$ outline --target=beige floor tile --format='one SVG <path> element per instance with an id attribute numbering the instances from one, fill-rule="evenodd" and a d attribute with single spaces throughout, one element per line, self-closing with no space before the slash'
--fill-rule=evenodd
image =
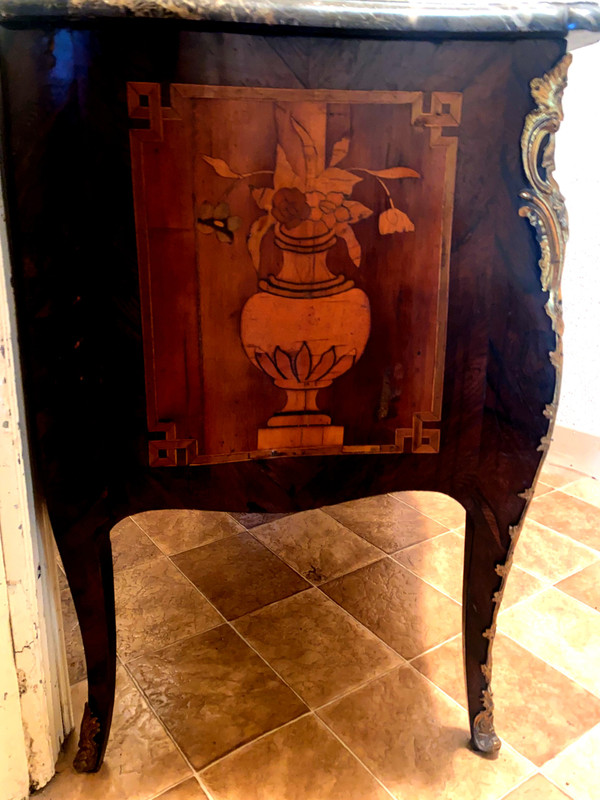
<path id="1" fill-rule="evenodd" d="M 60 591 L 62 618 L 70 686 L 83 680 L 86 676 L 86 666 L 82 640 L 75 608 L 66 578 L 63 573 L 59 571 L 58 578 Z"/>
<path id="2" fill-rule="evenodd" d="M 97 774 L 79 774 L 73 770 L 72 761 L 77 750 L 78 730 L 71 733 L 57 764 L 57 773 L 50 783 L 40 792 L 35 795 L 36 800 L 147 800 L 192 773 L 123 668 L 119 667 L 117 671 L 117 683 L 115 709 L 104 764 Z M 80 721 L 84 703 L 87 699 L 87 686 L 85 681 L 73 686 L 73 700 L 76 723 Z"/>
<path id="3" fill-rule="evenodd" d="M 329 515 L 320 510 L 313 510 L 288 516 L 273 523 L 261 525 L 253 530 L 253 535 L 306 578 L 316 584 L 337 577 L 374 561 L 382 557 L 382 552 L 364 539 L 346 528 Z"/>
<path id="4" fill-rule="evenodd" d="M 546 484 L 555 488 L 559 488 L 582 477 L 582 473 L 572 469 L 552 464 L 546 461 L 542 469 L 540 476 L 540 480 Z"/>
<path id="5" fill-rule="evenodd" d="M 387 800 L 389 796 L 369 773 L 318 720 L 311 716 L 302 718 L 232 754 L 201 774 L 215 800 Z"/>
<path id="6" fill-rule="evenodd" d="M 437 492 L 409 491 L 393 493 L 393 496 L 442 524 L 448 528 L 453 529 L 464 526 L 466 513 L 464 508 L 455 500 L 447 495 Z"/>
<path id="7" fill-rule="evenodd" d="M 247 532 L 174 556 L 173 561 L 219 610 L 226 618 L 231 620 L 309 587 L 309 584 Z"/>
<path id="8" fill-rule="evenodd" d="M 597 667 L 600 662 L 600 614 L 571 597 L 554 588 L 550 588 L 510 609 L 499 614 L 499 628 L 535 654 L 571 677 L 596 695 L 600 695 L 600 672 Z"/>
<path id="9" fill-rule="evenodd" d="M 130 668 L 156 711 L 196 769 L 200 769 L 231 750 L 291 720 L 307 711 L 306 707 L 250 647 L 226 624 L 218 628 L 168 647 L 161 651 L 132 662 Z"/>
<path id="10" fill-rule="evenodd" d="M 402 663 L 402 659 L 335 604 L 315 588 L 293 596 L 236 621 L 235 628 L 306 702 L 312 708 L 327 702 L 366 681 Z"/>
<path id="11" fill-rule="evenodd" d="M 115 596 L 117 627 L 117 650 L 123 660 L 128 661 L 144 653 L 154 651 L 180 639 L 202 632 L 221 623 L 222 619 L 210 604 L 179 572 L 165 556 L 138 567 L 115 574 Z"/>
<path id="12" fill-rule="evenodd" d="M 322 590 L 405 658 L 411 658 L 456 634 L 461 628 L 461 610 L 458 604 L 410 573 L 392 559 L 386 558 L 323 586 Z"/>
<path id="13" fill-rule="evenodd" d="M 574 800 L 597 800 L 600 794 L 599 785 L 599 772 L 598 768 L 600 749 L 600 725 L 598 725 L 543 767 L 543 773 Z"/>
<path id="14" fill-rule="evenodd" d="M 493 682 L 496 730 L 501 737 L 532 762 L 540 766 L 553 757 L 600 720 L 600 700 L 543 661 L 500 634 L 494 643 L 494 665 Z M 415 660 L 412 665 L 466 708 L 466 699 L 462 658 L 462 643 L 460 637 Z"/>
<path id="15" fill-rule="evenodd" d="M 453 532 L 448 532 L 433 539 L 422 542 L 400 551 L 393 556 L 395 560 L 451 597 L 458 602 L 462 602 L 463 565 L 464 553 L 464 538 Z"/>
<path id="16" fill-rule="evenodd" d="M 131 518 L 127 517 L 112 529 L 110 536 L 113 560 L 113 568 L 115 572 L 138 566 L 144 563 L 161 557 L 162 553 L 150 539 Z"/>
<path id="17" fill-rule="evenodd" d="M 501 609 L 505 610 L 513 605 L 543 589 L 546 583 L 531 575 L 513 564 L 509 574 L 502 601 Z"/>
<path id="18" fill-rule="evenodd" d="M 544 483 L 542 481 L 538 481 L 535 488 L 535 496 L 540 496 L 548 493 L 554 490 L 554 487 Z"/>
<path id="19" fill-rule="evenodd" d="M 529 512 L 529 517 L 558 532 L 570 536 L 574 539 L 600 551 L 600 508 L 577 498 L 566 494 L 560 490 L 536 499 L 532 502 Z"/>
<path id="20" fill-rule="evenodd" d="M 261 525 L 270 523 L 289 515 L 285 513 L 268 513 L 246 512 L 230 512 L 230 515 L 242 525 L 249 530 Z"/>
<path id="21" fill-rule="evenodd" d="M 600 507 L 600 481 L 590 477 L 584 477 L 562 487 L 562 491 L 568 494 L 579 498 L 595 506 Z"/>
<path id="22" fill-rule="evenodd" d="M 168 790 L 159 796 L 156 800 L 208 800 L 207 796 L 195 778 L 192 778 Z"/>
<path id="23" fill-rule="evenodd" d="M 458 602 L 462 602 L 463 567 L 464 551 L 464 537 L 453 531 L 410 547 L 395 554 L 394 559 Z M 539 580 L 513 565 L 503 600 L 504 609 L 541 589 L 545 585 Z"/>
<path id="24" fill-rule="evenodd" d="M 529 779 L 517 789 L 510 793 L 504 800 L 565 800 L 568 796 L 558 789 L 543 776 L 541 774 L 537 774 Z"/>
<path id="25" fill-rule="evenodd" d="M 557 533 L 532 519 L 527 518 L 523 527 L 515 551 L 514 563 L 545 581 L 553 583 L 570 574 L 600 559 L 599 554 L 576 541 L 570 537 Z"/>
<path id="26" fill-rule="evenodd" d="M 557 588 L 575 598 L 595 609 L 596 611 L 600 611 L 600 560 L 557 584 Z"/>
<path id="27" fill-rule="evenodd" d="M 320 710 L 318 714 L 399 800 L 496 800 L 518 783 L 533 769 L 531 764 L 505 745 L 496 760 L 483 759 L 468 748 L 468 722 L 466 712 L 409 667 L 401 667 Z"/>
<path id="28" fill-rule="evenodd" d="M 170 555 L 188 550 L 242 532 L 245 528 L 227 513 L 210 511 L 186 510 L 154 510 L 135 515 L 135 521 L 151 538 L 165 554 Z"/>
<path id="29" fill-rule="evenodd" d="M 326 512 L 345 526 L 376 546 L 389 553 L 444 532 L 447 528 L 422 514 L 410 506 L 388 495 L 381 495 L 323 508 Z"/>

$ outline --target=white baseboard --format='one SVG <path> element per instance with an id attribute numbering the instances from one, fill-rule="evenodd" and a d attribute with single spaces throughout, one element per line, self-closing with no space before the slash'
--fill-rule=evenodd
<path id="1" fill-rule="evenodd" d="M 596 478 L 600 478 L 600 437 L 572 429 L 560 426 L 556 426 L 553 433 L 552 442 L 548 455 L 548 462 L 562 466 L 569 467 Z"/>

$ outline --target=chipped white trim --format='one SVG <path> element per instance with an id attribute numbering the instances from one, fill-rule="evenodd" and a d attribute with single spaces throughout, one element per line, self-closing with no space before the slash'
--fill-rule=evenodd
<path id="1" fill-rule="evenodd" d="M 16 329 L 3 203 L 0 198 L 0 556 L 2 563 L 0 583 L 0 702 L 6 696 L 6 702 L 0 706 L 0 800 L 20 800 L 28 795 L 29 789 L 44 786 L 53 775 L 58 752 L 65 735 L 73 726 L 65 654 L 61 626 L 58 584 L 49 526 L 43 510 L 36 506 L 31 478 L 24 420 L 22 389 L 17 346 Z"/>

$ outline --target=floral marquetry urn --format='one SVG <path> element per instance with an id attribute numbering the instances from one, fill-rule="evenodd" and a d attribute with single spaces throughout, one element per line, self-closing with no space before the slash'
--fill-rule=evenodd
<path id="1" fill-rule="evenodd" d="M 328 254 L 339 238 L 346 244 L 348 269 L 361 268 L 362 248 L 352 226 L 374 214 L 372 210 L 351 196 L 355 186 L 369 176 L 386 200 L 386 208 L 379 216 L 377 232 L 381 235 L 414 231 L 414 225 L 405 213 L 396 208 L 386 182 L 403 178 L 420 178 L 411 168 L 395 167 L 379 170 L 342 166 L 347 160 L 351 137 L 345 136 L 335 143 L 326 160 L 327 119 L 325 106 L 292 103 L 288 109 L 278 108 L 276 156 L 271 185 L 251 188 L 255 203 L 265 212 L 251 226 L 248 237 L 248 252 L 257 270 L 264 265 L 262 246 L 265 235 L 272 230 L 275 247 L 283 253 L 279 270 L 258 281 L 259 291 L 247 300 L 241 313 L 240 336 L 244 351 L 252 363 L 286 393 L 286 404 L 269 418 L 265 427 L 258 428 L 258 450 L 271 450 L 344 444 L 344 426 L 332 424 L 332 417 L 319 408 L 316 394 L 354 366 L 365 350 L 371 327 L 369 296 L 342 273 L 335 274 L 328 268 Z M 211 233 L 214 225 L 220 242 L 234 236 L 223 226 L 237 223 L 238 217 L 228 217 L 229 205 L 218 205 L 222 219 L 207 220 L 206 203 L 198 221 L 203 233 Z M 263 173 L 239 173 L 223 159 L 203 155 L 204 160 L 222 177 L 245 183 Z"/>

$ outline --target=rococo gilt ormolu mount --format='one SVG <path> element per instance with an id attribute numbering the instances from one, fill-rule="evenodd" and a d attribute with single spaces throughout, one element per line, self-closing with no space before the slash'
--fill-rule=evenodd
<path id="1" fill-rule="evenodd" d="M 157 508 L 294 511 L 390 491 L 424 490 L 445 492 L 465 506 L 464 654 L 472 744 L 489 755 L 501 746 L 493 725 L 492 650 L 496 620 L 516 542 L 553 429 L 562 359 L 560 278 L 568 229 L 563 199 L 552 176 L 554 145 L 567 73 L 566 35 L 600 30 L 600 12 L 595 4 L 458 5 L 452 8 L 401 3 L 257 2 L 180 0 L 70 0 L 43 4 L 24 0 L 0 3 L 4 121 L 3 140 L 9 227 L 28 416 L 38 488 L 45 499 L 79 617 L 87 660 L 89 693 L 75 767 L 94 772 L 102 763 L 112 717 L 116 655 L 110 529 L 126 515 Z"/>

